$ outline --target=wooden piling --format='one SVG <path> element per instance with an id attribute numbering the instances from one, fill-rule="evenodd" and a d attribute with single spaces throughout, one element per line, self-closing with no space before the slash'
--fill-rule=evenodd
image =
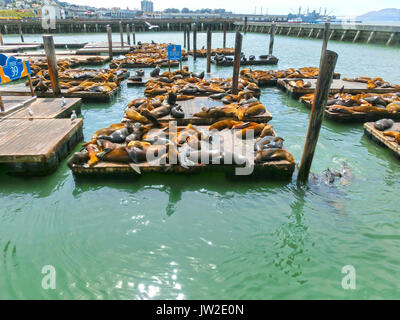
<path id="1" fill-rule="evenodd" d="M 135 26 L 136 25 L 132 24 L 132 35 L 133 45 L 136 45 L 135 30 Z"/>
<path id="2" fill-rule="evenodd" d="M 273 53 L 274 39 L 276 26 L 274 21 L 271 25 L 270 41 L 269 46 L 269 55 L 272 55 Z"/>
<path id="3" fill-rule="evenodd" d="M 124 45 L 123 32 L 123 28 L 122 23 L 123 22 L 119 21 L 120 36 L 121 46 L 123 49 Z"/>
<path id="4" fill-rule="evenodd" d="M 244 20 L 244 34 L 248 33 L 247 32 L 247 29 L 248 17 L 245 17 Z"/>
<path id="5" fill-rule="evenodd" d="M 239 78 L 240 62 L 241 57 L 242 41 L 243 36 L 238 32 L 236 32 L 235 43 L 234 67 L 233 71 L 232 84 L 232 94 L 236 95 L 237 93 L 238 95 L 238 82 Z"/>
<path id="6" fill-rule="evenodd" d="M 1 112 L 5 112 L 5 109 L 4 104 L 0 93 L 0 110 Z"/>
<path id="7" fill-rule="evenodd" d="M 190 27 L 188 26 L 186 26 L 187 38 L 187 50 L 190 51 Z"/>
<path id="8" fill-rule="evenodd" d="M 211 35 L 212 37 L 211 31 L 209 28 L 207 31 L 207 73 L 210 73 L 211 71 L 211 44 L 212 40 Z"/>
<path id="9" fill-rule="evenodd" d="M 196 60 L 197 60 L 197 26 L 195 22 L 193 25 L 193 59 Z"/>
<path id="10" fill-rule="evenodd" d="M 130 29 L 130 25 L 128 24 L 126 24 L 126 30 L 127 38 L 127 42 L 130 47 L 131 44 Z"/>
<path id="11" fill-rule="evenodd" d="M 22 30 L 21 24 L 18 25 L 19 33 L 21 38 L 21 42 L 24 42 L 24 36 Z"/>
<path id="12" fill-rule="evenodd" d="M 298 183 L 307 183 L 317 143 L 325 109 L 334 72 L 338 56 L 335 52 L 327 50 L 321 60 L 322 61 L 316 87 L 315 96 L 312 107 L 309 125 L 306 140 L 300 165 L 298 175 Z"/>
<path id="13" fill-rule="evenodd" d="M 49 35 L 44 35 L 43 38 L 44 49 L 46 54 L 48 66 L 48 69 L 53 90 L 54 96 L 58 96 L 61 92 L 61 90 L 58 77 L 58 69 L 56 56 L 54 43 L 53 36 Z"/>
<path id="14" fill-rule="evenodd" d="M 3 36 L 2 38 L 2 34 L 0 31 L 0 43 L 2 47 L 4 45 Z"/>
<path id="15" fill-rule="evenodd" d="M 108 41 L 109 55 L 110 63 L 111 63 L 113 56 L 113 51 L 112 36 L 111 29 L 110 25 L 107 25 L 107 33 Z"/>
<path id="16" fill-rule="evenodd" d="M 226 40 L 227 28 L 227 24 L 228 23 L 224 22 L 223 27 L 223 48 L 226 48 Z"/>
<path id="17" fill-rule="evenodd" d="M 322 64 L 322 61 L 325 56 L 325 52 L 326 52 L 329 39 L 329 33 L 330 23 L 326 21 L 323 34 L 323 41 L 321 54 L 320 65 Z"/>

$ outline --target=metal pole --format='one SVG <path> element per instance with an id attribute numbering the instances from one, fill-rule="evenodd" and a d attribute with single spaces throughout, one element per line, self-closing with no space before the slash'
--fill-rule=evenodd
<path id="1" fill-rule="evenodd" d="M 273 53 L 274 40 L 275 32 L 276 27 L 275 22 L 272 22 L 271 27 L 270 38 L 269 51 L 269 55 L 272 55 Z"/>
<path id="2" fill-rule="evenodd" d="M 212 40 L 211 38 L 212 34 L 210 29 L 208 29 L 207 32 L 207 73 L 210 73 L 211 71 L 211 44 Z"/>
<path id="3" fill-rule="evenodd" d="M 327 50 L 322 58 L 322 61 L 316 86 L 315 95 L 312 107 L 309 125 L 305 144 L 299 170 L 298 175 L 298 183 L 305 183 L 307 182 L 315 151 L 317 144 L 324 113 L 335 68 L 338 56 L 335 52 Z"/>
<path id="4" fill-rule="evenodd" d="M 238 32 L 236 32 L 235 43 L 235 48 L 234 65 L 232 81 L 232 94 L 238 94 L 238 86 L 239 74 L 240 64 L 241 54 L 242 42 L 243 36 Z"/>
<path id="5" fill-rule="evenodd" d="M 54 95 L 56 96 L 60 94 L 61 90 L 58 77 L 58 69 L 56 56 L 54 43 L 53 36 L 49 35 L 44 35 L 43 38 L 44 49 L 47 57 L 48 67 L 48 69 L 53 90 Z"/>

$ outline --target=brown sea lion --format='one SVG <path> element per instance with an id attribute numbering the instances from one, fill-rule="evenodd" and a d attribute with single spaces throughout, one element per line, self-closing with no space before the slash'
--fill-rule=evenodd
<path id="1" fill-rule="evenodd" d="M 100 160 L 104 161 L 113 162 L 119 162 L 126 163 L 130 161 L 130 158 L 126 150 L 125 151 L 125 146 L 121 146 L 116 148 L 109 152 L 105 151 L 98 153 L 97 156 Z"/>
<path id="2" fill-rule="evenodd" d="M 138 112 L 130 108 L 128 108 L 125 113 L 125 116 L 130 120 L 137 122 L 143 123 L 145 124 L 149 122 L 149 120 Z"/>
<path id="3" fill-rule="evenodd" d="M 393 137 L 398 144 L 400 144 L 400 132 L 389 131 L 387 132 L 383 132 L 384 135 L 387 136 Z"/>
<path id="4" fill-rule="evenodd" d="M 239 121 L 231 120 L 222 120 L 213 124 L 209 127 L 209 131 L 216 130 L 220 131 L 226 128 L 230 129 L 235 125 L 239 124 L 240 123 Z"/>
<path id="5" fill-rule="evenodd" d="M 268 149 L 256 152 L 255 158 L 255 162 L 257 163 L 261 163 L 271 161 L 276 161 L 285 160 L 289 162 L 294 162 L 294 157 L 290 153 L 283 149 Z"/>

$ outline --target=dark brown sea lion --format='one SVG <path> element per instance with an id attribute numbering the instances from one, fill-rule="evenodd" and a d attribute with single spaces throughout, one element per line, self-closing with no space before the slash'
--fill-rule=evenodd
<path id="1" fill-rule="evenodd" d="M 285 150 L 281 149 L 265 149 L 267 150 L 258 151 L 255 156 L 255 162 L 257 163 L 261 163 L 271 161 L 276 161 L 285 160 L 289 162 L 294 162 L 294 157 L 290 153 Z"/>
<path id="2" fill-rule="evenodd" d="M 105 151 L 102 152 L 97 154 L 98 158 L 103 161 L 114 162 L 120 162 L 125 163 L 129 162 L 130 158 L 124 146 L 122 146 L 116 148 L 109 152 Z"/>
<path id="3" fill-rule="evenodd" d="M 378 130 L 383 131 L 388 129 L 392 127 L 394 123 L 395 122 L 391 119 L 382 119 L 380 120 L 379 120 L 374 123 L 374 127 Z"/>
<path id="4" fill-rule="evenodd" d="M 73 168 L 71 167 L 75 164 L 78 164 L 86 162 L 89 160 L 89 152 L 86 150 L 84 150 L 80 152 L 76 152 L 68 159 L 67 164 L 69 168 Z"/>

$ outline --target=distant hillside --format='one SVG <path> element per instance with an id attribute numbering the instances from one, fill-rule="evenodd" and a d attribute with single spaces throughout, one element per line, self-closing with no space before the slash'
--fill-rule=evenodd
<path id="1" fill-rule="evenodd" d="M 383 10 L 369 12 L 363 15 L 357 17 L 357 20 L 366 21 L 400 21 L 400 9 L 393 8 L 389 8 L 387 9 L 381 9 Z"/>

